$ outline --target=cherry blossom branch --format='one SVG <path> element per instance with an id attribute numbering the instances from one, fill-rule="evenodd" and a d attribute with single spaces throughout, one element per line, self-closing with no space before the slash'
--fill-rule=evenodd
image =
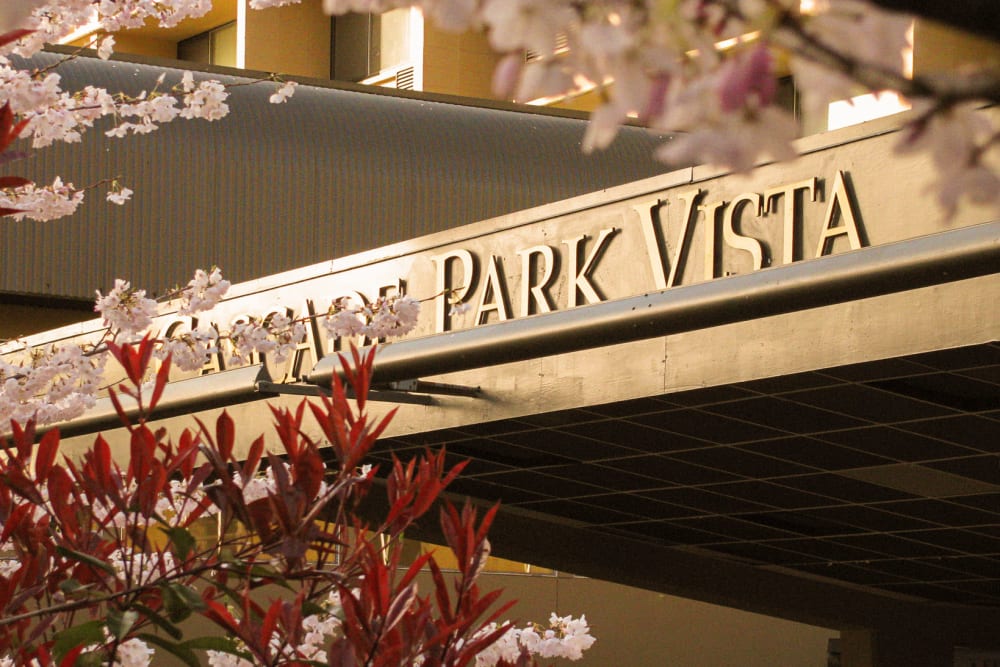
<path id="1" fill-rule="evenodd" d="M 808 33 L 799 13 L 783 11 L 778 28 L 773 34 L 774 43 L 790 51 L 847 76 L 861 85 L 873 91 L 892 90 L 911 98 L 934 98 L 937 103 L 934 110 L 940 110 L 959 102 L 973 100 L 996 104 L 1000 102 L 1000 72 L 995 70 L 979 69 L 964 73 L 950 72 L 946 75 L 934 75 L 920 74 L 908 76 L 894 68 L 885 68 L 857 59 L 851 52 L 827 43 L 822 37 Z"/>

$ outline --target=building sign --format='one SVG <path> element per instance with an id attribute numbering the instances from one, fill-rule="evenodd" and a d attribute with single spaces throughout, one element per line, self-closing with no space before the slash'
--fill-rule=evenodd
<path id="1" fill-rule="evenodd" d="M 463 245 L 434 254 L 435 333 L 511 319 L 722 277 L 863 247 L 865 238 L 848 175 L 838 170 L 828 182 L 816 176 L 755 191 L 742 192 L 728 199 L 704 188 L 680 189 L 633 202 L 605 207 L 588 227 L 561 218 L 556 230 L 541 224 L 534 234 L 518 234 L 511 240 L 491 239 L 489 244 Z M 464 304 L 471 316 L 458 321 L 450 315 L 454 304 Z"/>
<path id="2" fill-rule="evenodd" d="M 849 171 L 835 170 L 823 175 L 815 174 L 743 189 L 736 176 L 652 191 L 642 195 L 616 198 L 616 189 L 605 192 L 608 201 L 580 206 L 580 199 L 558 204 L 556 213 L 546 216 L 549 206 L 529 212 L 533 217 L 523 221 L 518 214 L 414 240 L 415 250 L 396 251 L 392 248 L 332 262 L 328 268 L 318 265 L 234 286 L 230 297 L 207 315 L 221 332 L 250 317 L 264 318 L 279 312 L 294 318 L 309 318 L 308 337 L 293 357 L 280 366 L 268 359 L 263 360 L 275 382 L 292 382 L 342 343 L 328 340 L 316 319 L 345 297 L 360 305 L 390 294 L 404 292 L 426 301 L 416 335 L 440 333 L 591 304 L 753 271 L 801 260 L 857 249 L 868 243 Z M 155 335 L 170 336 L 205 324 L 196 317 L 166 314 L 157 319 Z M 223 348 L 200 372 L 172 371 L 172 380 L 228 369 L 228 341 L 220 341 Z M 97 340 L 102 333 L 94 322 L 88 337 Z"/>

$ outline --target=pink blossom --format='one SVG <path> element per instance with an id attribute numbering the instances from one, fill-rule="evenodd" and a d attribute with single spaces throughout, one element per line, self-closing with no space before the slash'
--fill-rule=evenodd
<path id="1" fill-rule="evenodd" d="M 758 45 L 748 51 L 728 60 L 721 70 L 719 79 L 721 108 L 726 113 L 749 107 L 753 108 L 770 105 L 773 100 L 777 86 L 773 70 L 773 59 L 769 49 L 763 45 Z"/>

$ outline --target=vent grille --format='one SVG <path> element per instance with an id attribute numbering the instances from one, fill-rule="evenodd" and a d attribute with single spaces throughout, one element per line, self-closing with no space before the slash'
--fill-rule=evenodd
<path id="1" fill-rule="evenodd" d="M 396 88 L 406 90 L 414 90 L 414 68 L 411 66 L 400 70 L 396 76 Z"/>
<path id="2" fill-rule="evenodd" d="M 553 51 L 553 55 L 567 52 L 569 49 L 569 43 L 567 33 L 557 33 L 555 40 L 555 45 Z M 545 54 L 539 51 L 529 49 L 525 51 L 525 62 L 529 63 L 541 60 Z"/>

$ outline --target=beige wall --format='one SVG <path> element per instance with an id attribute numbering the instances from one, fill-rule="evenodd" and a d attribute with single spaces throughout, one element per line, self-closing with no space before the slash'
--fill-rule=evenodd
<path id="1" fill-rule="evenodd" d="M 143 28 L 125 30 L 115 33 L 115 51 L 121 53 L 170 58 L 177 58 L 177 43 L 182 40 L 202 33 L 236 19 L 237 9 L 237 0 L 213 0 L 212 9 L 202 17 L 186 20 L 172 28 L 160 28 L 150 19 Z M 88 46 L 94 38 L 92 34 L 72 42 L 77 46 Z"/>
<path id="2" fill-rule="evenodd" d="M 550 613 L 586 617 L 596 641 L 580 661 L 544 659 L 539 664 L 564 667 L 826 667 L 828 639 L 839 637 L 838 631 L 783 620 L 571 575 L 538 576 L 483 574 L 479 580 L 480 591 L 487 592 L 500 588 L 504 590 L 502 601 L 517 600 L 517 604 L 503 618 L 523 626 L 531 622 L 547 625 Z M 220 632 L 195 615 L 181 625 L 186 639 Z M 182 663 L 158 649 L 153 663 L 158 667 L 175 667 Z M 268 587 L 260 590 L 259 599 L 267 601 L 290 595 L 283 589 Z M 433 584 L 427 574 L 417 577 L 419 594 L 432 594 Z"/>
<path id="3" fill-rule="evenodd" d="M 6 340 L 52 329 L 68 324 L 94 319 L 95 315 L 92 311 L 80 309 L 61 308 L 24 305 L 0 304 L 0 340 Z"/>
<path id="4" fill-rule="evenodd" d="M 119 52 L 156 57 L 177 58 L 177 42 L 171 39 L 148 36 L 124 31 L 115 35 L 115 50 Z"/>
<path id="5" fill-rule="evenodd" d="M 331 25 L 330 17 L 324 14 L 320 0 L 306 0 L 300 4 L 262 10 L 247 10 L 246 15 L 245 31 L 246 47 L 245 65 L 247 69 L 318 78 L 329 78 L 330 73 Z"/>
<path id="6" fill-rule="evenodd" d="M 424 90 L 430 92 L 496 99 L 491 90 L 492 72 L 500 57 L 491 50 L 484 34 L 473 32 L 458 34 L 442 31 L 428 21 L 425 25 L 424 38 Z"/>
<path id="7" fill-rule="evenodd" d="M 603 581 L 569 576 L 536 576 L 483 574 L 478 582 L 482 591 L 504 588 L 504 600 L 519 600 L 507 617 L 524 623 L 532 621 L 546 624 L 550 613 L 578 616 L 584 614 L 597 641 L 580 662 L 556 661 L 559 667 L 692 667 L 703 665 L 709 667 L 827 667 L 827 641 L 840 635 L 836 631 L 619 585 Z M 429 592 L 431 583 L 420 582 L 420 591 Z"/>
<path id="8" fill-rule="evenodd" d="M 987 65 L 1000 68 L 1000 44 L 967 33 L 963 33 L 936 23 L 921 20 L 916 22 L 914 29 L 914 72 L 918 74 L 926 74 L 966 66 Z"/>

